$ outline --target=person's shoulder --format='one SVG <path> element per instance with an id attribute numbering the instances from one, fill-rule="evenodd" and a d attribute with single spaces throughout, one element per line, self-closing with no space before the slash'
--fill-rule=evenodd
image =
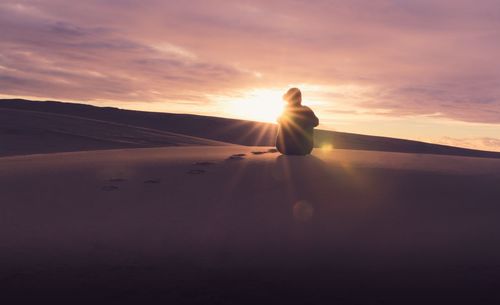
<path id="1" fill-rule="evenodd" d="M 302 106 L 302 111 L 307 112 L 309 112 L 314 113 L 312 109 L 307 106 Z"/>

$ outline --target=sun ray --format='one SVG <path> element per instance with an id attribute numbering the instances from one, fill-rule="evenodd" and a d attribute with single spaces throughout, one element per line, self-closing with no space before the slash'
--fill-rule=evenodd
<path id="1" fill-rule="evenodd" d="M 225 109 L 229 114 L 245 119 L 266 122 L 270 122 L 274 123 L 282 111 L 283 107 L 282 94 L 282 89 L 255 89 L 245 94 L 241 97 L 236 99 L 227 99 L 223 102 L 226 104 Z"/>

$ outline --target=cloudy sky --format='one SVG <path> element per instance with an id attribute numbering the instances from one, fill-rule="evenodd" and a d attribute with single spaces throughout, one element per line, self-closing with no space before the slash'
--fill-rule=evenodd
<path id="1" fill-rule="evenodd" d="M 303 89 L 304 102 L 316 111 L 324 129 L 397 137 L 500 151 L 500 2 L 496 0 L 414 0 L 337 1 L 333 0 L 263 0 L 241 1 L 191 0 L 87 0 L 83 1 L 51 0 L 14 1 L 2 0 L 0 6 L 0 96 L 73 101 L 153 111 L 193 113 L 271 121 L 281 106 L 280 96 L 290 85 Z"/>

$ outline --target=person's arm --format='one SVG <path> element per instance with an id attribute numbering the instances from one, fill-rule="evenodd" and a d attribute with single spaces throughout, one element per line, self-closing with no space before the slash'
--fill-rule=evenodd
<path id="1" fill-rule="evenodd" d="M 307 110 L 305 118 L 307 118 L 307 125 L 314 127 L 318 126 L 319 122 L 319 120 L 312 110 L 308 107 L 307 106 Z"/>
<path id="2" fill-rule="evenodd" d="M 312 110 L 311 109 L 312 121 L 311 119 L 312 125 L 313 127 L 317 127 L 319 124 L 319 120 Z"/>

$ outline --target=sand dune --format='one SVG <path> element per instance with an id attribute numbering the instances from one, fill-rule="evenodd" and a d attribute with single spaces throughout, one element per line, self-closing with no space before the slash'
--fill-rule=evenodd
<path id="1" fill-rule="evenodd" d="M 223 142 L 176 134 L 171 132 L 141 127 L 74 116 L 23 110 L 5 109 L 0 108 L 0 156 L 44 153 L 104 149 L 174 146 L 203 145 L 229 145 Z"/>
<path id="2" fill-rule="evenodd" d="M 141 112 L 52 102 L 4 101 L 0 104 L 0 200 L 0 282 L 4 298 L 68 298 L 88 301 L 106 298 L 125 301 L 163 300 L 170 304 L 348 304 L 497 303 L 496 282 L 500 274 L 500 226 L 498 221 L 500 190 L 500 154 L 395 139 L 322 131 L 316 132 L 316 141 L 354 149 L 314 150 L 310 157 L 284 157 L 268 146 L 240 146 L 274 142 L 275 126 L 271 124 L 198 116 Z"/>
<path id="3" fill-rule="evenodd" d="M 0 158 L 1 238 L 1 286 L 11 294 L 28 292 L 33 296 L 108 297 L 127 300 L 153 297 L 176 303 L 259 304 L 263 300 L 273 303 L 306 304 L 416 304 L 446 302 L 473 302 L 478 296 L 491 301 L 494 296 L 491 290 L 500 275 L 500 226 L 498 221 L 500 190 L 500 160 L 477 158 L 340 150 L 328 151 L 316 150 L 309 157 L 288 157 L 268 152 L 269 147 L 209 146 L 114 150 Z"/>
<path id="4" fill-rule="evenodd" d="M 273 146 L 276 138 L 276 125 L 274 124 L 222 118 L 182 114 L 157 113 L 134 111 L 105 107 L 96 107 L 88 105 L 56 102 L 38 102 L 23 100 L 0 100 L 0 109 L 16 109 L 58 114 L 62 114 L 138 127 L 170 132 L 218 141 L 242 145 L 255 146 Z M 474 150 L 392 138 L 372 136 L 322 130 L 315 130 L 315 146 L 319 147 L 325 144 L 330 144 L 339 149 L 347 149 L 435 154 L 455 155 L 496 158 L 500 158 L 500 153 Z M 100 149 L 97 144 L 94 149 Z"/>

